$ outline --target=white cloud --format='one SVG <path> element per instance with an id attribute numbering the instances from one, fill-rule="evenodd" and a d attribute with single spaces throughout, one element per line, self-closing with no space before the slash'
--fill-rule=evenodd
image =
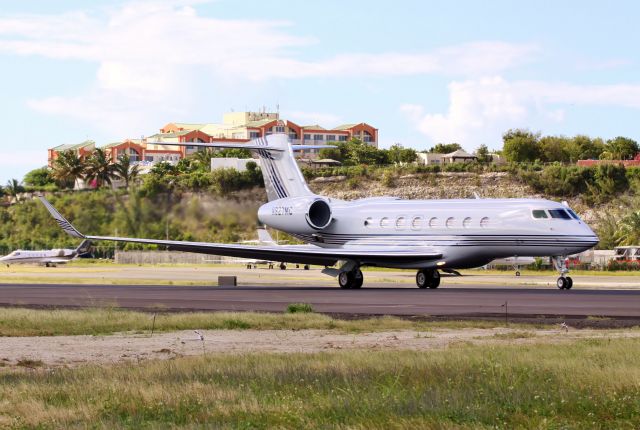
<path id="1" fill-rule="evenodd" d="M 86 61 L 98 65 L 94 86 L 84 94 L 29 100 L 29 106 L 45 113 L 62 115 L 94 123 L 106 130 L 117 130 L 130 134 L 164 118 L 187 117 L 193 114 L 189 103 L 198 93 L 198 87 L 220 79 L 233 84 L 251 81 L 257 83 L 276 78 L 294 79 L 316 77 L 396 76 L 424 74 L 475 76 L 479 73 L 497 73 L 520 64 L 531 58 L 538 48 L 532 45 L 485 41 L 446 47 L 426 53 L 339 54 L 323 60 L 304 61 L 295 57 L 301 46 L 311 50 L 316 40 L 291 34 L 288 22 L 259 20 L 224 20 L 201 16 L 194 7 L 199 0 L 169 1 L 134 1 L 112 8 L 70 12 L 57 15 L 23 15 L 0 18 L 0 52 L 22 55 L 33 55 L 62 60 Z"/>
<path id="2" fill-rule="evenodd" d="M 633 108 L 640 108 L 640 85 L 577 85 L 565 83 L 552 83 L 536 81 L 520 81 L 510 82 L 501 77 L 489 77 L 449 83 L 449 107 L 447 113 L 425 113 L 422 106 L 411 104 L 401 105 L 401 110 L 420 132 L 429 137 L 432 142 L 457 142 L 471 150 L 483 143 L 495 146 L 501 141 L 501 135 L 505 130 L 515 127 L 531 127 L 563 121 L 566 115 L 565 108 L 569 105 L 615 106 Z"/>

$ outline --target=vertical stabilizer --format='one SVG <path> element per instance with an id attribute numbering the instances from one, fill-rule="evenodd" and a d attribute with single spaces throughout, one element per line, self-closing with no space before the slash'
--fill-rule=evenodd
<path id="1" fill-rule="evenodd" d="M 285 134 L 274 134 L 263 138 L 258 138 L 251 142 L 254 145 L 265 148 L 257 149 L 256 151 L 260 159 L 261 168 L 269 201 L 283 198 L 304 196 L 313 194 L 309 189 L 301 172 L 297 164 L 290 144 Z"/>

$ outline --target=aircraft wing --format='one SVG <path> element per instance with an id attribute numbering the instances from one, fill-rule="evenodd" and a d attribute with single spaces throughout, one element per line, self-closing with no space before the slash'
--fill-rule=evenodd
<path id="1" fill-rule="evenodd" d="M 170 250 L 244 258 L 248 258 L 306 264 L 331 266 L 340 260 L 356 260 L 363 264 L 374 264 L 378 262 L 393 263 L 404 263 L 421 262 L 442 258 L 442 253 L 430 247 L 410 246 L 384 247 L 363 245 L 349 248 L 324 248 L 312 245 L 294 245 L 252 246 L 232 244 L 133 238 L 102 236 L 87 236 L 81 233 L 69 222 L 43 197 L 39 197 L 42 202 L 63 230 L 73 237 L 98 241 L 111 241 L 163 246 Z"/>

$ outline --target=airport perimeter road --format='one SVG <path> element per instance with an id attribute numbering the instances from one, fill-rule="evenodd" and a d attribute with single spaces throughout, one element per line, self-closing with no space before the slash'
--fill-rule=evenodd
<path id="1" fill-rule="evenodd" d="M 283 311 L 289 303 L 302 302 L 312 304 L 316 311 L 330 313 L 353 314 L 455 316 L 476 316 L 504 314 L 505 310 L 503 306 L 507 301 L 509 316 L 594 316 L 640 318 L 640 290 L 579 290 L 563 291 L 555 289 L 489 288 L 479 285 L 466 288 L 442 288 L 434 290 L 383 288 L 364 288 L 360 290 L 344 290 L 328 287 L 195 287 L 191 286 L 87 285 L 0 284 L 0 305 L 74 307 L 97 306 L 114 306 L 137 309 L 148 309 L 157 308 L 173 310 Z"/>

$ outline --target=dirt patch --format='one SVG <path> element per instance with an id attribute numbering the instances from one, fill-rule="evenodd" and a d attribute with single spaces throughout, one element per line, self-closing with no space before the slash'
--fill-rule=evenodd
<path id="1" fill-rule="evenodd" d="M 90 363 L 101 364 L 112 364 L 124 362 L 138 362 L 151 359 L 169 359 L 177 357 L 216 353 L 238 354 L 255 352 L 306 353 L 352 349 L 370 349 L 374 350 L 395 349 L 424 350 L 439 349 L 463 344 L 500 343 L 561 342 L 578 339 L 630 337 L 640 337 L 640 330 L 579 330 L 569 327 L 559 327 L 552 329 L 527 330 L 524 334 L 522 330 L 502 328 L 486 329 L 442 329 L 426 331 L 397 331 L 351 334 L 325 330 L 298 330 L 294 331 L 276 330 L 220 330 L 200 331 L 201 336 L 193 331 L 182 331 L 150 335 L 130 334 L 119 334 L 104 336 L 9 337 L 0 339 L 0 349 L 3 353 L 0 369 L 14 369 L 20 367 L 27 369 L 77 366 Z M 25 366 L 25 363 L 37 363 L 37 366 Z"/>

